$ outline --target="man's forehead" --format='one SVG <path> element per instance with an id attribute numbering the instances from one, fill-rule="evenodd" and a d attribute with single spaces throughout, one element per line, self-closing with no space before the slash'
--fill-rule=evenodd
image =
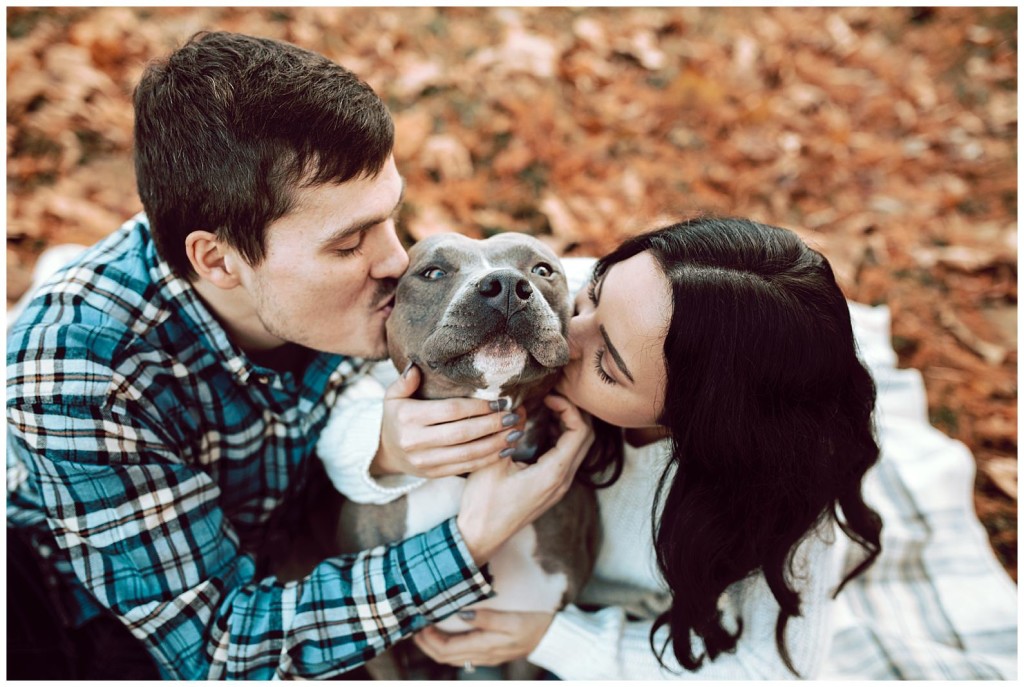
<path id="1" fill-rule="evenodd" d="M 383 172 L 372 178 L 359 178 L 340 183 L 328 183 L 298 188 L 293 195 L 289 214 L 301 214 L 322 216 L 339 222 L 357 224 L 369 220 L 383 221 L 396 210 L 404 197 L 405 179 L 396 173 L 386 176 Z"/>

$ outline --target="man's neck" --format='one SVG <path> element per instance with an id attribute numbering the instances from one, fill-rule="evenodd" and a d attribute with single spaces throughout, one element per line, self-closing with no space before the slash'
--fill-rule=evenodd
<path id="1" fill-rule="evenodd" d="M 288 370 L 299 374 L 308 362 L 312 352 L 301 346 L 289 343 L 269 333 L 259 319 L 246 291 L 240 287 L 225 291 L 201 279 L 192 283 L 203 302 L 225 331 L 229 339 L 245 352 L 258 365 L 281 371 Z"/>

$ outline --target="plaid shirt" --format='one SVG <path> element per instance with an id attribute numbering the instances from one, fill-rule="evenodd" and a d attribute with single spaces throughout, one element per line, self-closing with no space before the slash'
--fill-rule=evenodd
<path id="1" fill-rule="evenodd" d="M 358 359 L 316 354 L 300 378 L 256 365 L 230 341 L 187 281 L 174 276 L 155 251 L 145 215 L 139 215 L 71 264 L 37 292 L 9 334 L 7 363 L 8 459 L 8 525 L 28 529 L 48 562 L 55 590 L 71 624 L 78 625 L 110 608 L 150 650 L 165 677 L 260 679 L 274 677 L 327 677 L 355 667 L 406 635 L 490 594 L 490 585 L 469 554 L 452 519 L 403 543 L 325 561 L 304 579 L 289 584 L 259 575 L 255 553 L 265 541 L 271 512 L 303 484 L 317 439 L 340 389 L 366 367 Z"/>

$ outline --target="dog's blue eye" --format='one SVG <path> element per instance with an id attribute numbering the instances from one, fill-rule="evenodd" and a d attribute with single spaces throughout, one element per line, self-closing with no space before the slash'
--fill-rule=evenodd
<path id="1" fill-rule="evenodd" d="M 550 265 L 546 263 L 540 263 L 532 268 L 532 272 L 537 275 L 543 277 L 547 277 L 552 275 L 553 271 Z"/>
<path id="2" fill-rule="evenodd" d="M 441 279 L 447 274 L 444 270 L 434 267 L 429 267 L 421 272 L 420 275 L 424 278 L 432 281 Z"/>

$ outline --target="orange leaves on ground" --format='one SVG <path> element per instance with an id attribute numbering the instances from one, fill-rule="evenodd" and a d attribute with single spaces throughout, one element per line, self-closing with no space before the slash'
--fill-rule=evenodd
<path id="1" fill-rule="evenodd" d="M 395 157 L 408 184 L 401 227 L 412 239 L 451 229 L 479 237 L 513 229 L 537 235 L 563 253 L 598 255 L 627 235 L 701 211 L 740 215 L 793 228 L 828 255 L 848 296 L 868 303 L 887 303 L 893 311 L 894 344 L 902 363 L 924 370 L 932 422 L 979 454 L 978 506 L 1002 559 L 1014 573 L 1016 492 L 1007 477 L 1016 461 L 1016 408 L 1017 20 L 1015 8 L 338 8 L 12 8 L 8 12 L 8 286 L 11 296 L 41 248 L 58 241 L 92 242 L 139 208 L 130 174 L 131 92 L 147 60 L 166 54 L 200 28 L 225 29 L 290 40 L 340 61 L 370 83 L 391 107 L 396 123 Z"/>

